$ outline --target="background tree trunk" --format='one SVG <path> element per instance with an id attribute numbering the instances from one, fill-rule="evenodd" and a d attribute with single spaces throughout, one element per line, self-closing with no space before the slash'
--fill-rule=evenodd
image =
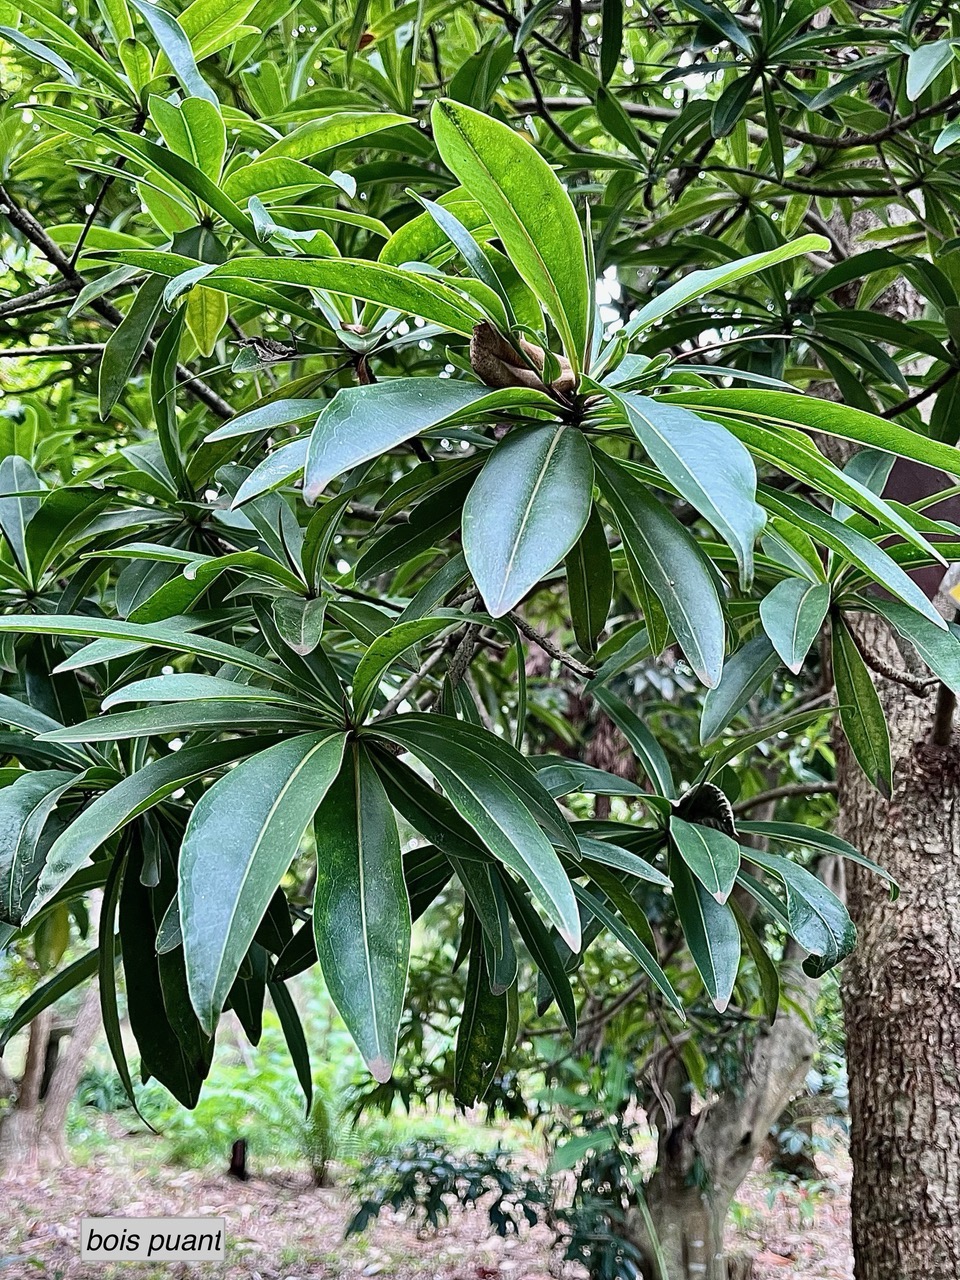
<path id="1" fill-rule="evenodd" d="M 47 1167 L 55 1167 L 67 1161 L 65 1126 L 68 1108 L 75 1094 L 88 1057 L 101 1025 L 98 983 L 94 980 L 88 987 L 76 1017 L 66 1050 L 61 1053 L 44 1097 L 38 1135 L 40 1162 Z"/>
<path id="2" fill-rule="evenodd" d="M 745 1056 L 738 1087 L 731 1087 L 697 1113 L 680 1114 L 672 1125 L 663 1114 L 651 1116 L 659 1132 L 657 1168 L 645 1187 L 648 1205 L 670 1280 L 727 1280 L 731 1273 L 724 1252 L 724 1228 L 732 1200 L 765 1141 L 771 1127 L 802 1084 L 816 1049 L 816 1037 L 810 1022 L 815 985 L 798 969 L 783 974 L 793 1005 L 783 1010 L 772 1027 L 760 1028 L 751 1051 Z M 655 1278 L 654 1252 L 638 1212 L 629 1221 L 630 1236 L 650 1257 L 649 1275 Z M 677 1091 L 677 1099 L 690 1094 Z"/>
<path id="3" fill-rule="evenodd" d="M 39 1161 L 39 1101 L 47 1047 L 52 1020 L 52 1010 L 48 1008 L 37 1015 L 30 1024 L 28 1044 L 23 1074 L 19 1084 L 16 1103 L 6 1116 L 0 1132 L 0 1169 L 6 1178 L 14 1177 L 22 1172 L 35 1169 Z"/>
<path id="4" fill-rule="evenodd" d="M 960 1273 L 960 849 L 960 743 L 954 732 L 943 747 L 931 743 L 936 698 L 921 699 L 882 677 L 877 682 L 890 724 L 895 767 L 893 797 L 888 804 L 872 789 L 843 745 L 838 756 L 842 835 L 891 872 L 901 885 L 902 899 L 892 905 L 880 879 L 856 866 L 848 868 L 848 903 L 859 930 L 859 945 L 844 966 L 843 987 L 850 1078 L 851 1150 L 853 1162 L 852 1217 L 857 1280 L 955 1280 Z M 885 627 L 872 617 L 859 631 L 870 652 L 901 668 L 905 660 Z"/>

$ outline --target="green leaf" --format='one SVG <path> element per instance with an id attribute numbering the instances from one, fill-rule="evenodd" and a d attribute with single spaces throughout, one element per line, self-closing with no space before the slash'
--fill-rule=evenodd
<path id="1" fill-rule="evenodd" d="M 776 1019 L 779 1005 L 780 989 L 780 981 L 777 969 L 762 941 L 736 898 L 730 898 L 729 905 L 734 914 L 742 939 L 746 944 L 758 973 L 765 1019 L 772 1025 Z"/>
<path id="2" fill-rule="evenodd" d="M 845 840 L 831 832 L 802 824 L 776 821 L 739 821 L 738 828 L 739 833 L 760 835 L 772 841 L 798 845 L 845 858 L 869 869 L 889 884 L 891 902 L 899 898 L 899 887 L 891 875 L 881 866 L 861 853 Z"/>
<path id="3" fill-rule="evenodd" d="M 530 763 L 536 768 L 539 782 L 556 798 L 578 791 L 598 795 L 642 796 L 644 790 L 636 784 L 607 771 L 584 764 L 579 761 L 559 756 L 528 757 Z"/>
<path id="4" fill-rule="evenodd" d="M 466 500 L 462 521 L 464 556 L 490 614 L 497 618 L 509 612 L 572 548 L 584 530 L 592 505 L 593 462 L 582 432 L 556 423 L 514 429 L 493 449 Z"/>
<path id="5" fill-rule="evenodd" d="M 150 706 L 136 710 L 101 716 L 91 720 L 59 729 L 43 736 L 43 740 L 62 742 L 91 742 L 119 740 L 193 730 L 278 729 L 299 727 L 311 723 L 310 709 L 255 700 L 247 702 L 230 699 L 223 701 L 210 699 Z"/>
<path id="6" fill-rule="evenodd" d="M 495 857 L 522 878 L 572 951 L 580 948 L 580 921 L 571 884 L 553 848 L 537 823 L 552 811 L 555 816 L 554 826 L 565 826 L 553 800 L 540 785 L 534 772 L 519 754 L 495 736 L 444 716 L 408 714 L 376 724 L 377 735 L 408 749 L 428 768 L 458 812 Z M 579 848 L 574 844 L 574 855 L 579 857 Z"/>
<path id="7" fill-rule="evenodd" d="M 320 642 L 324 623 L 327 601 L 326 597 L 306 598 L 299 596 L 284 596 L 276 599 L 273 604 L 273 613 L 279 632 L 294 653 L 304 657 L 316 650 Z"/>
<path id="8" fill-rule="evenodd" d="M 671 885 L 670 879 L 637 854 L 616 845 L 608 841 L 581 836 L 579 843 L 585 859 L 619 871 L 623 871 L 635 878 L 667 888 Z"/>
<path id="9" fill-rule="evenodd" d="M 213 1041 L 202 1030 L 189 1001 L 183 964 L 183 953 L 178 948 L 159 956 L 156 943 L 158 923 L 153 910 L 156 893 L 143 885 L 143 854 L 125 870 L 119 905 L 119 926 L 124 970 L 127 1017 L 141 1056 L 141 1072 L 157 1079 L 188 1109 L 196 1105 L 213 1057 Z M 168 892 L 173 893 L 172 872 Z"/>
<path id="10" fill-rule="evenodd" d="M 363 746 L 352 742 L 345 755 L 342 770 L 316 815 L 316 832 L 318 865 L 313 922 L 317 951 L 327 988 L 374 1078 L 382 1083 L 390 1078 L 396 1054 L 409 959 L 411 916 L 404 879 L 399 835 L 393 811 L 382 784 Z"/>
<path id="11" fill-rule="evenodd" d="M 323 152 L 366 138 L 375 133 L 401 125 L 414 123 L 411 117 L 384 112 L 356 112 L 342 111 L 310 120 L 265 149 L 257 158 L 260 163 L 279 157 L 286 157 L 304 162 Z"/>
<path id="12" fill-rule="evenodd" d="M 960 693 L 960 638 L 955 628 L 944 631 L 933 625 L 913 609 L 897 601 L 871 595 L 863 600 L 864 607 L 876 612 L 890 623 L 904 639 L 910 642 L 933 673 L 953 692 Z"/>
<path id="13" fill-rule="evenodd" d="M 282 669 L 275 664 L 245 649 L 199 635 L 173 625 L 175 619 L 168 619 L 166 623 L 146 624 L 127 623 L 93 616 L 12 614 L 0 616 L 0 633 L 76 636 L 94 636 L 99 638 L 132 642 L 143 647 L 157 646 L 210 658 L 218 662 L 235 664 L 245 670 L 253 671 L 285 684 L 289 684 Z M 73 669 L 68 659 L 59 669 Z"/>
<path id="14" fill-rule="evenodd" d="M 804 868 L 784 858 L 751 849 L 746 856 L 782 881 L 786 894 L 786 909 L 791 935 L 818 960 L 804 962 L 804 970 L 814 977 L 821 976 L 851 952 L 856 943 L 856 930 L 843 904 L 822 881 Z"/>
<path id="15" fill-rule="evenodd" d="M 749 700 L 780 666 L 780 659 L 767 637 L 760 635 L 747 642 L 726 662 L 719 684 L 708 692 L 704 700 L 700 728 L 700 741 L 702 746 L 716 737 L 747 704 Z"/>
<path id="16" fill-rule="evenodd" d="M 177 19 L 146 0 L 129 0 L 132 5 L 141 13 L 170 63 L 186 94 L 205 99 L 214 105 L 218 105 L 217 97 L 203 79 L 197 67 L 190 41 Z"/>
<path id="17" fill-rule="evenodd" d="M 953 62 L 954 56 L 953 42 L 949 40 L 941 40 L 922 45 L 911 51 L 907 59 L 906 94 L 909 101 L 915 102 L 938 76 L 944 70 Z"/>
<path id="18" fill-rule="evenodd" d="M 603 522 L 597 509 L 592 507 L 587 523 L 578 541 L 566 557 L 565 564 L 572 624 L 577 642 L 586 653 L 592 654 L 605 627 L 613 593 L 613 567 Z"/>
<path id="19" fill-rule="evenodd" d="M 509 1019 L 509 997 L 507 992 L 494 994 L 488 985 L 479 927 L 475 927 L 473 934 L 463 1007 L 456 1043 L 454 1071 L 454 1097 L 459 1106 L 466 1108 L 472 1107 L 483 1098 L 492 1084 L 504 1052 Z"/>
<path id="20" fill-rule="evenodd" d="M 185 312 L 181 310 L 167 325 L 156 345 L 151 362 L 150 389 L 159 446 L 166 466 L 177 487 L 178 493 L 186 497 L 191 495 L 180 441 L 176 409 L 176 370 L 184 324 Z"/>
<path id="21" fill-rule="evenodd" d="M 25 459 L 14 454 L 6 456 L 0 464 L 0 527 L 18 566 L 26 573 L 30 573 L 31 567 L 27 550 L 27 528 L 40 508 L 39 494 L 44 487 L 30 463 Z"/>
<path id="22" fill-rule="evenodd" d="M 316 418 L 329 402 L 319 399 L 278 399 L 237 415 L 226 424 L 205 436 L 205 442 L 220 441 L 261 431 L 265 432 L 310 418 Z"/>
<path id="23" fill-rule="evenodd" d="M 441 99 L 432 106 L 431 121 L 442 160 L 488 215 L 510 259 L 553 319 L 575 372 L 584 362 L 592 298 L 580 225 L 569 196 L 547 163 L 527 141 L 505 124 L 450 99 Z"/>
<path id="24" fill-rule="evenodd" d="M 464 619 L 458 611 L 449 610 L 437 614 L 399 623 L 389 628 L 370 645 L 357 667 L 353 683 L 353 700 L 355 716 L 361 722 L 369 712 L 383 677 L 396 660 L 412 646 L 429 637 L 440 633 Z"/>
<path id="25" fill-rule="evenodd" d="M 80 82 L 68 64 L 60 55 L 43 43 L 35 40 L 11 27 L 5 26 L 0 26 L 0 37 L 31 55 L 49 64 L 59 71 L 66 81 L 75 87 L 79 87 Z"/>
<path id="26" fill-rule="evenodd" d="M 183 748 L 151 762 L 107 790 L 79 813 L 50 847 L 27 918 L 31 918 L 58 893 L 80 867 L 113 835 L 127 824 L 180 788 L 257 749 L 258 741 L 249 737 L 225 742 Z"/>
<path id="27" fill-rule="evenodd" d="M 675 797 L 676 791 L 669 763 L 663 750 L 650 731 L 635 712 L 617 696 L 603 686 L 596 686 L 591 691 L 594 699 L 621 731 L 626 739 L 651 785 L 659 795 L 669 798 Z"/>
<path id="28" fill-rule="evenodd" d="M 783 579 L 760 602 L 760 617 L 765 631 L 777 653 L 788 668 L 795 674 L 799 673 L 809 650 L 819 634 L 830 604 L 830 586 L 825 583 L 815 584 L 806 579 L 792 577 Z"/>
<path id="29" fill-rule="evenodd" d="M 693 876 L 680 856 L 674 855 L 669 863 L 676 908 L 687 944 L 710 999 L 721 1013 L 727 1008 L 739 968 L 741 947 L 739 930 L 736 919 L 729 905 L 717 902 L 707 889 Z"/>
<path id="30" fill-rule="evenodd" d="M 146 346 L 161 308 L 165 282 L 162 276 L 151 276 L 141 287 L 123 320 L 110 336 L 103 351 L 99 373 L 99 410 L 101 418 L 106 418 L 129 382 L 135 367 Z"/>
<path id="31" fill-rule="evenodd" d="M 309 289 L 323 290 L 350 298 L 358 298 L 420 318 L 468 338 L 484 316 L 475 304 L 464 299 L 451 282 L 364 260 L 340 259 L 309 260 L 301 258 L 238 258 L 218 266 L 204 278 L 204 286 L 232 292 L 235 282 L 263 281 Z"/>
<path id="32" fill-rule="evenodd" d="M 53 37 L 57 44 L 69 51 L 69 63 L 74 69 L 81 68 L 89 75 L 95 87 L 111 90 L 120 100 L 127 103 L 135 102 L 135 96 L 125 78 L 118 73 L 107 59 L 98 54 L 81 34 L 40 0 L 17 0 L 16 10 L 30 18 L 47 34 Z"/>
<path id="33" fill-rule="evenodd" d="M 687 822 L 675 814 L 670 817 L 670 833 L 674 846 L 682 859 L 708 892 L 720 903 L 725 902 L 734 884 L 740 865 L 740 850 L 736 841 L 721 831 L 711 827 Z"/>
<path id="34" fill-rule="evenodd" d="M 294 736 L 241 763 L 206 792 L 191 813 L 181 850 L 179 899 L 190 997 L 205 1030 L 212 1032 L 224 1002 L 268 904 L 297 851 L 304 832 L 339 770 L 344 751 L 345 735 L 326 732 Z"/>
<path id="35" fill-rule="evenodd" d="M 848 525 L 835 520 L 818 507 L 791 494 L 777 491 L 763 486 L 762 497 L 767 508 L 859 568 L 869 577 L 934 623 L 940 630 L 946 630 L 946 623 L 917 585 L 883 549 Z"/>
<path id="36" fill-rule="evenodd" d="M 892 766 L 889 734 L 881 702 L 855 640 L 842 619 L 835 618 L 833 628 L 833 654 L 834 676 L 842 728 L 853 753 L 866 776 L 887 800 L 892 795 Z"/>
<path id="37" fill-rule="evenodd" d="M 545 925 L 524 891 L 508 876 L 504 876 L 502 883 L 516 927 L 541 975 L 555 998 L 562 1017 L 572 1036 L 576 1034 L 577 1022 L 576 1004 L 559 948 L 563 944 Z"/>
<path id="38" fill-rule="evenodd" d="M 304 475 L 304 496 L 308 502 L 314 502 L 332 480 L 363 462 L 377 457 L 422 432 L 448 422 L 482 414 L 489 405 L 508 407 L 516 394 L 516 403 L 523 405 L 525 398 L 524 390 L 493 393 L 481 385 L 450 379 L 406 377 L 364 386 L 341 389 L 328 404 L 318 418 L 311 434 Z M 534 405 L 541 401 L 551 404 L 544 395 L 534 399 Z"/>
<path id="39" fill-rule="evenodd" d="M 680 1000 L 655 957 L 627 924 L 613 912 L 593 893 L 579 884 L 574 884 L 577 898 L 612 934 L 638 962 L 643 970 L 676 1013 L 685 1021 L 685 1015 Z"/>
<path id="40" fill-rule="evenodd" d="M 169 147 L 188 160 L 214 182 L 219 180 L 226 150 L 226 133 L 224 121 L 218 106 L 205 97 L 187 97 L 178 105 L 156 95 L 151 95 L 149 101 L 150 113 Z"/>
<path id="41" fill-rule="evenodd" d="M 297 1076 L 305 1097 L 306 1105 L 305 1115 L 309 1116 L 312 1108 L 313 1094 L 313 1084 L 307 1043 L 300 1018 L 293 1000 L 284 981 L 270 980 L 268 986 Z"/>
<path id="42" fill-rule="evenodd" d="M 62 795 L 79 778 L 76 774 L 54 770 L 28 771 L 11 784 L 0 789 L 0 921 L 15 925 L 23 923 L 28 911 L 35 902 L 37 881 L 44 864 L 53 832 L 44 837 L 44 827 Z"/>
<path id="43" fill-rule="evenodd" d="M 702 682 L 712 689 L 719 681 L 723 663 L 725 632 L 723 613 L 710 567 L 691 535 L 659 501 L 624 467 L 600 451 L 595 451 L 597 478 L 605 498 L 617 520 L 637 591 L 648 581 L 661 604 L 680 647 Z"/>
<path id="44" fill-rule="evenodd" d="M 749 588 L 753 577 L 753 547 L 766 521 L 766 514 L 756 500 L 756 472 L 751 456 L 741 443 L 725 428 L 676 406 L 628 392 L 612 396 L 625 410 L 631 427 L 654 463 L 673 487 L 717 530 L 734 551 L 739 565 L 741 588 Z"/>
<path id="45" fill-rule="evenodd" d="M 681 403 L 695 411 L 699 407 L 765 423 L 778 423 L 832 435 L 914 460 L 956 476 L 960 467 L 960 455 L 956 449 L 893 422 L 845 405 L 816 397 L 772 390 L 720 389 L 670 394 L 670 403 Z"/>

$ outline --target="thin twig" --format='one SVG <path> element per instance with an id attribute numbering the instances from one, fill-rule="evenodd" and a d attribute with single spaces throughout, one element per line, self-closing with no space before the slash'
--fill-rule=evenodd
<path id="1" fill-rule="evenodd" d="M 743 814 L 756 807 L 785 798 L 811 796 L 823 794 L 837 794 L 838 784 L 831 780 L 818 783 L 809 783 L 787 784 L 764 791 L 734 804 L 733 809 L 735 814 Z"/>
<path id="2" fill-rule="evenodd" d="M 584 679 L 590 679 L 596 674 L 595 670 L 577 659 L 563 650 L 515 611 L 511 611 L 506 615 L 518 630 L 550 656 Z"/>

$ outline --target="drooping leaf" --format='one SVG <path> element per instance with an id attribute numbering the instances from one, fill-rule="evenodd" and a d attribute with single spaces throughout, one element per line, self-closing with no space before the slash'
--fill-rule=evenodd
<path id="1" fill-rule="evenodd" d="M 833 661 L 835 682 L 842 728 L 853 753 L 870 782 L 888 799 L 892 793 L 892 769 L 890 739 L 883 709 L 871 677 L 855 640 L 844 622 L 838 617 L 833 624 Z"/>
<path id="2" fill-rule="evenodd" d="M 363 746 L 353 743 L 347 749 L 340 774 L 317 812 L 315 825 L 318 863 L 313 922 L 317 953 L 328 990 L 376 1081 L 386 1081 L 392 1073 L 405 991 L 410 944 L 410 908 L 404 881 L 399 835 L 393 811 L 382 784 Z"/>
<path id="3" fill-rule="evenodd" d="M 677 852 L 700 883 L 720 903 L 725 902 L 734 884 L 740 863 L 740 846 L 730 836 L 715 828 L 685 821 L 674 813 L 670 819 L 670 835 Z"/>
<path id="4" fill-rule="evenodd" d="M 709 690 L 704 700 L 700 729 L 700 741 L 703 745 L 716 737 L 746 705 L 753 695 L 780 666 L 780 657 L 764 634 L 747 642 L 726 662 L 720 681 L 716 687 Z"/>
<path id="5" fill-rule="evenodd" d="M 492 734 L 472 731 L 468 725 L 436 715 L 403 715 L 376 725 L 377 733 L 410 751 L 431 771 L 452 804 L 494 856 L 523 879 L 571 949 L 579 949 L 580 922 L 572 887 L 555 851 L 538 824 L 537 817 L 545 818 L 552 809 L 555 827 L 562 822 L 554 801 L 540 786 L 533 772 L 521 756 Z"/>
<path id="6" fill-rule="evenodd" d="M 753 547 L 767 519 L 756 499 L 756 471 L 748 450 L 723 426 L 678 407 L 625 391 L 613 397 L 623 406 L 631 427 L 657 467 L 682 496 L 719 532 L 735 553 L 740 571 L 741 588 L 748 588 L 753 578 Z"/>
<path id="7" fill-rule="evenodd" d="M 462 523 L 464 556 L 490 614 L 498 618 L 509 611 L 570 551 L 584 530 L 592 505 L 593 462 L 582 432 L 556 423 L 512 430 L 494 449 L 466 499 Z"/>
<path id="8" fill-rule="evenodd" d="M 819 634 L 830 604 L 830 586 L 825 583 L 812 583 L 806 579 L 790 577 L 782 580 L 760 602 L 760 616 L 766 633 L 780 658 L 792 673 L 799 673 L 809 650 Z"/>
<path id="9" fill-rule="evenodd" d="M 705 558 L 691 535 L 650 492 L 615 460 L 595 450 L 597 478 L 605 498 L 617 519 L 632 575 L 638 590 L 647 582 L 659 600 L 682 651 L 701 680 L 711 689 L 719 682 L 723 661 L 725 630 L 723 614 L 715 583 Z"/>
<path id="10" fill-rule="evenodd" d="M 181 850 L 179 902 L 190 995 L 202 1025 L 211 1032 L 262 917 L 313 816 L 340 768 L 345 742 L 344 734 L 326 732 L 298 735 L 279 743 L 238 765 L 205 793 L 192 811 Z"/>
<path id="11" fill-rule="evenodd" d="M 740 933 L 735 916 L 728 904 L 718 902 L 699 880 L 694 877 L 681 857 L 675 854 L 671 857 L 670 868 L 675 904 L 687 944 L 710 999 L 721 1013 L 729 1003 L 740 962 Z"/>

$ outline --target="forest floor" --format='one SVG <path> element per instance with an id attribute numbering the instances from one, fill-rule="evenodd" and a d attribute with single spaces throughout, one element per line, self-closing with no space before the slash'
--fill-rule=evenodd
<path id="1" fill-rule="evenodd" d="M 351 1207 L 340 1189 L 315 1189 L 300 1172 L 274 1172 L 240 1183 L 220 1173 L 172 1168 L 150 1156 L 143 1135 L 119 1137 L 110 1146 L 87 1154 L 86 1162 L 46 1174 L 29 1174 L 0 1185 L 0 1280 L 211 1280 L 362 1280 L 380 1275 L 386 1280 L 548 1280 L 580 1274 L 561 1264 L 545 1226 L 505 1240 L 491 1234 L 485 1215 L 475 1211 L 455 1212 L 445 1230 L 420 1236 L 413 1224 L 387 1210 L 363 1236 L 343 1240 Z M 853 1275 L 849 1236 L 849 1163 L 843 1150 L 817 1158 L 825 1178 L 813 1189 L 755 1170 L 741 1188 L 731 1221 L 730 1247 L 755 1256 L 755 1280 L 849 1280 Z M 227 1263 L 187 1267 L 180 1264 L 81 1264 L 78 1254 L 81 1216 L 176 1216 L 223 1216 L 227 1221 Z"/>

